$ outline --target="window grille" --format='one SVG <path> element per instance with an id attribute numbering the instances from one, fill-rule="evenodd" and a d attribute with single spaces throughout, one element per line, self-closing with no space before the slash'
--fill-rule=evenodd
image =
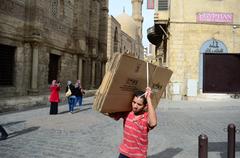
<path id="1" fill-rule="evenodd" d="M 15 47 L 13 47 L 5 45 L 0 44 L 0 86 L 13 85 L 13 79 L 14 73 L 13 75 L 14 65 L 14 61 Z"/>
<path id="2" fill-rule="evenodd" d="M 52 14 L 53 16 L 57 16 L 58 8 L 58 0 L 52 0 L 51 6 L 52 8 Z"/>
<path id="3" fill-rule="evenodd" d="M 168 0 L 158 0 L 158 10 L 168 10 Z"/>

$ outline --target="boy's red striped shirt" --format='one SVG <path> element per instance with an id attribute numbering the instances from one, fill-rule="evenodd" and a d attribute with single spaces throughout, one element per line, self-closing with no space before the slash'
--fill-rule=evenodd
<path id="1" fill-rule="evenodd" d="M 123 137 L 123 141 L 119 149 L 120 153 L 121 153 L 131 158 L 145 158 L 147 157 L 148 141 L 148 134 L 149 130 L 148 123 L 148 113 L 146 112 L 136 118 L 133 112 L 130 112 L 127 116 L 126 114 L 124 118 L 123 116 L 124 122 L 123 126 L 124 130 Z"/>

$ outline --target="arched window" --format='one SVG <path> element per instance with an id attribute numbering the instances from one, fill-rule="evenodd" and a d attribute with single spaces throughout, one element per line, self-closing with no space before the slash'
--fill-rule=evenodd
<path id="1" fill-rule="evenodd" d="M 114 34 L 114 52 L 118 52 L 118 30 L 116 26 Z"/>

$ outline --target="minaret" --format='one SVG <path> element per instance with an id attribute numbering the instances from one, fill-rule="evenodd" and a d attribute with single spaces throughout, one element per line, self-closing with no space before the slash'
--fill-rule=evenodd
<path id="1" fill-rule="evenodd" d="M 139 30 L 138 34 L 141 42 L 142 40 L 142 24 L 143 22 L 142 9 L 143 0 L 131 0 L 132 6 L 132 16 L 137 25 L 139 29 L 138 32 Z"/>

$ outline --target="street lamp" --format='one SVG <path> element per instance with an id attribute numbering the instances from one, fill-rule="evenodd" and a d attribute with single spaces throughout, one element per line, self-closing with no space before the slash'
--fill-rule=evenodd
<path id="1" fill-rule="evenodd" d="M 233 29 L 239 28 L 239 26 L 233 25 Z"/>

